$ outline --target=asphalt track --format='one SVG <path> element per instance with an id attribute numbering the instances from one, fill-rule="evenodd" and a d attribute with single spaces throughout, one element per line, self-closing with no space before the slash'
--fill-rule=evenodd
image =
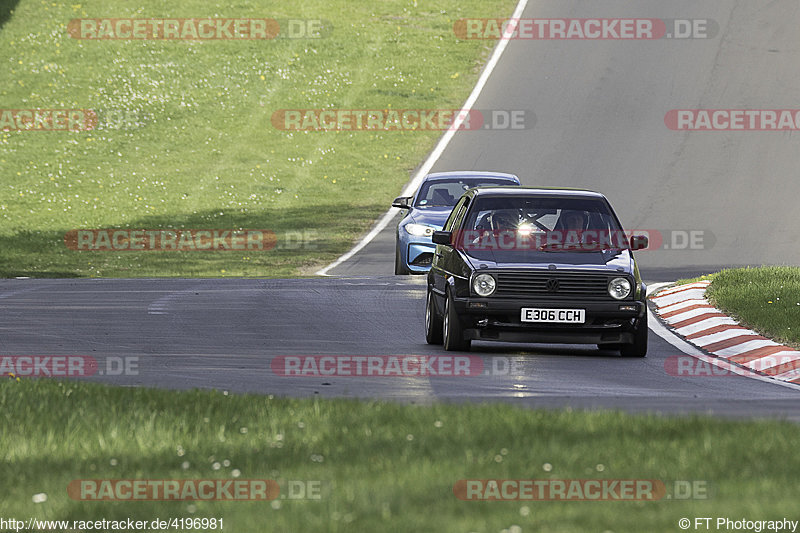
<path id="1" fill-rule="evenodd" d="M 205 280 L 0 280 L 0 334 L 3 355 L 87 355 L 98 359 L 100 373 L 86 379 L 122 385 L 179 388 L 216 388 L 230 391 L 299 396 L 378 398 L 425 404 L 437 401 L 505 401 L 531 407 L 617 408 L 635 412 L 685 413 L 710 411 L 725 416 L 778 416 L 800 421 L 796 390 L 737 376 L 677 377 L 666 371 L 665 362 L 680 351 L 653 334 L 646 359 L 621 359 L 617 354 L 583 346 L 529 345 L 474 343 L 473 354 L 480 357 L 488 374 L 468 377 L 283 377 L 272 371 L 271 362 L 275 356 L 304 355 L 444 355 L 443 349 L 425 344 L 423 333 L 423 279 L 391 276 L 274 280 L 209 279 Z M 107 375 L 124 360 L 130 373 Z"/>
<path id="2" fill-rule="evenodd" d="M 673 108 L 791 108 L 796 105 L 800 64 L 796 60 L 799 5 L 755 0 L 702 3 L 691 1 L 561 1 L 531 1 L 523 17 L 550 18 L 624 17 L 713 19 L 720 31 L 711 39 L 639 41 L 512 41 L 474 107 L 478 109 L 525 109 L 536 114 L 536 123 L 526 130 L 458 132 L 433 170 L 473 169 L 515 172 L 526 185 L 585 187 L 606 193 L 627 228 L 705 232 L 704 247 L 690 250 L 665 249 L 637 253 L 646 280 L 667 281 L 728 266 L 768 264 L 799 264 L 800 248 L 793 218 L 800 187 L 795 170 L 797 142 L 789 132 L 675 132 L 664 126 L 664 113 Z M 102 362 L 120 357 L 136 364 L 136 372 L 87 378 L 122 385 L 179 388 L 201 387 L 279 395 L 376 398 L 422 403 L 441 401 L 503 401 L 530 407 L 616 408 L 634 412 L 684 413 L 708 412 L 731 417 L 775 416 L 800 421 L 797 390 L 742 377 L 676 377 L 665 371 L 665 361 L 681 351 L 652 333 L 646 360 L 625 359 L 593 347 L 475 343 L 473 351 L 489 369 L 508 364 L 509 371 L 472 377 L 434 378 L 279 377 L 271 369 L 272 358 L 283 355 L 442 355 L 441 348 L 426 345 L 422 330 L 423 278 L 392 275 L 394 229 L 392 224 L 370 244 L 326 278 L 287 280 L 0 280 L 0 355 L 90 355 Z"/>

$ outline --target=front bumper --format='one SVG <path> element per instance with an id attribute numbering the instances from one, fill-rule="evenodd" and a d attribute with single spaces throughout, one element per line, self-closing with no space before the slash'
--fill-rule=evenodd
<path id="1" fill-rule="evenodd" d="M 431 267 L 433 256 L 435 252 L 436 245 L 430 242 L 426 243 L 413 242 L 407 245 L 406 256 L 406 264 L 409 270 L 415 273 L 427 273 Z"/>
<path id="2" fill-rule="evenodd" d="M 454 307 L 460 317 L 467 337 L 476 340 L 496 340 L 514 342 L 569 343 L 584 344 L 601 344 L 632 343 L 634 339 L 633 335 L 646 310 L 645 302 L 632 300 L 610 301 L 503 299 L 470 297 L 454 299 Z M 530 323 L 521 321 L 521 308 L 585 309 L 585 320 L 584 324 Z M 621 310 L 620 306 L 630 306 L 632 310 Z"/>

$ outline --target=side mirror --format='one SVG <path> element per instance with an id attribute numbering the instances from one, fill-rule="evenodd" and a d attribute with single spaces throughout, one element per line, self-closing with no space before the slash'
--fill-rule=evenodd
<path id="1" fill-rule="evenodd" d="M 451 246 L 452 232 L 448 231 L 434 231 L 432 237 L 432 242 L 436 244 L 446 245 L 447 246 Z"/>
<path id="2" fill-rule="evenodd" d="M 644 249 L 648 247 L 649 243 L 648 237 L 643 235 L 633 235 L 630 239 L 630 246 L 631 250 L 637 250 Z"/>
<path id="3" fill-rule="evenodd" d="M 392 207 L 403 209 L 410 209 L 410 203 L 411 197 L 398 197 L 393 200 Z"/>

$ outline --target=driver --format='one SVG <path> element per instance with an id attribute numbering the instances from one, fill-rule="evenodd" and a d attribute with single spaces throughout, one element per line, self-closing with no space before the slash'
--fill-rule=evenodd
<path id="1" fill-rule="evenodd" d="M 497 241 L 500 237 L 515 239 L 515 234 L 520 223 L 519 216 L 516 210 L 508 209 L 490 211 L 485 213 L 480 216 L 478 221 L 475 225 L 477 235 L 469 237 L 473 240 L 468 245 L 480 248 L 486 247 L 491 248 L 497 245 Z"/>
<path id="2" fill-rule="evenodd" d="M 563 229 L 568 230 L 576 230 L 581 231 L 586 229 L 587 218 L 582 211 L 569 210 L 571 211 L 566 211 L 561 215 L 560 220 Z"/>
<path id="3" fill-rule="evenodd" d="M 494 230 L 516 230 L 519 224 L 519 218 L 517 214 L 506 211 L 499 211 L 492 214 L 492 225 Z"/>

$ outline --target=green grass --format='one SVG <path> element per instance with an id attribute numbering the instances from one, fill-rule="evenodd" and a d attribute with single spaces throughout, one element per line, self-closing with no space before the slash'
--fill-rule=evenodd
<path id="1" fill-rule="evenodd" d="M 509 16 L 514 0 L 414 0 L 407 2 L 357 2 L 310 0 L 304 2 L 187 0 L 175 5 L 158 0 L 92 0 L 79 2 L 22 0 L 0 10 L 0 59 L 7 80 L 0 91 L 0 108 L 71 108 L 96 110 L 100 117 L 98 129 L 88 132 L 0 132 L 0 276 L 70 277 L 207 276 L 283 276 L 305 274 L 337 257 L 385 211 L 442 132 L 433 131 L 381 132 L 286 132 L 275 129 L 269 119 L 277 109 L 314 108 L 402 109 L 458 108 L 468 95 L 494 42 L 456 40 L 451 29 L 457 18 Z M 81 41 L 68 37 L 67 24 L 74 18 L 134 17 L 141 18 L 211 16 L 322 19 L 332 22 L 333 31 L 323 39 L 278 39 L 269 41 Z M 281 237 L 292 231 L 311 231 L 315 239 L 304 247 L 247 254 L 220 252 L 177 253 L 173 252 L 116 253 L 67 250 L 63 233 L 80 228 L 176 229 L 270 229 Z M 108 118 L 119 112 L 130 114 L 134 121 L 110 124 Z"/>
<path id="2" fill-rule="evenodd" d="M 109 387 L 86 383 L 7 379 L 0 383 L 0 473 L 5 481 L 0 490 L 0 516 L 33 517 L 68 520 L 173 517 L 223 517 L 226 531 L 454 531 L 498 532 L 516 525 L 523 531 L 569 532 L 582 531 L 677 531 L 677 520 L 685 516 L 726 516 L 759 519 L 781 517 L 796 506 L 796 494 L 790 490 L 800 473 L 800 460 L 795 452 L 800 426 L 772 421 L 731 422 L 702 417 L 635 416 L 612 412 L 537 411 L 502 405 L 437 405 L 425 407 L 386 403 L 228 395 L 215 391 L 174 391 Z M 242 478 L 321 481 L 322 491 L 320 500 L 279 500 L 280 508 L 263 502 L 81 502 L 68 498 L 65 487 L 73 479 L 186 479 L 231 478 L 238 469 Z M 710 498 L 684 501 L 626 502 L 475 502 L 458 500 L 451 491 L 455 480 L 476 478 L 545 479 L 661 479 L 671 484 L 676 480 L 707 481 Z M 32 495 L 47 493 L 47 502 L 33 504 Z"/>
<path id="3" fill-rule="evenodd" d="M 725 269 L 719 272 L 675 281 L 679 285 L 704 280 L 712 280 L 706 292 L 706 296 L 713 305 L 739 321 L 742 325 L 778 342 L 800 349 L 800 267 L 784 266 L 764 266 L 753 268 Z"/>
<path id="4" fill-rule="evenodd" d="M 726 269 L 716 274 L 707 292 L 710 301 L 717 307 L 737 319 L 744 325 L 774 340 L 800 348 L 800 268 L 787 266 L 763 266 L 758 268 Z"/>

